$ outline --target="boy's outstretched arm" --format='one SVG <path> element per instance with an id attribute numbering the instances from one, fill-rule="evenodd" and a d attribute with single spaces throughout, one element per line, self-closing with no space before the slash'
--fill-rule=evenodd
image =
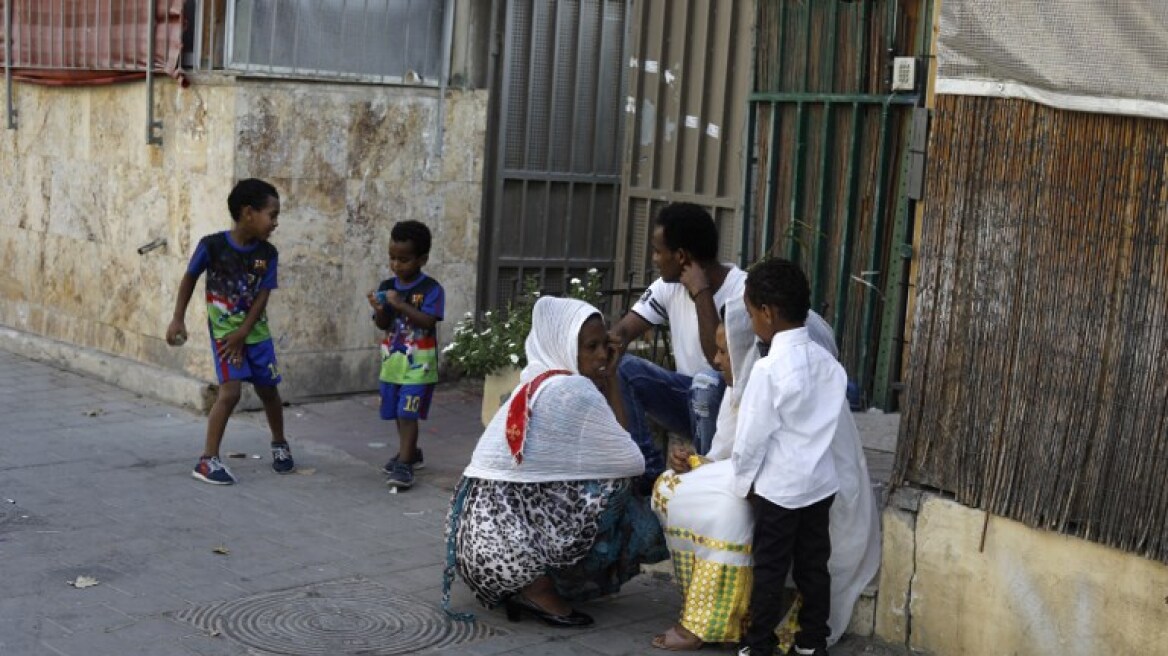
<path id="1" fill-rule="evenodd" d="M 167 343 L 171 345 L 180 345 L 185 339 L 187 335 L 185 324 L 185 314 L 197 282 L 197 278 L 189 273 L 185 273 L 182 277 L 176 298 L 175 306 L 171 321 L 167 329 L 166 336 Z M 181 333 L 182 341 L 178 341 Z"/>

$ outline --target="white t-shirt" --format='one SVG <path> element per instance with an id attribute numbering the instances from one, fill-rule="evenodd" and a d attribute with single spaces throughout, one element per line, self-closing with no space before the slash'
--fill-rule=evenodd
<path id="1" fill-rule="evenodd" d="M 696 307 L 684 285 L 679 282 L 667 282 L 659 278 L 649 286 L 631 310 L 653 325 L 669 324 L 673 355 L 677 372 L 689 376 L 711 367 L 702 351 Z M 725 263 L 729 270 L 720 288 L 714 293 L 713 300 L 719 314 L 729 300 L 743 297 L 747 273 L 730 263 Z"/>

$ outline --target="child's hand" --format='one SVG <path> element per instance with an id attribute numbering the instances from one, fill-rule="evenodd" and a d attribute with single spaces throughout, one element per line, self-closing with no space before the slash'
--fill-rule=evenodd
<path id="1" fill-rule="evenodd" d="M 237 330 L 217 341 L 217 346 L 218 356 L 220 361 L 225 361 L 234 366 L 239 366 L 242 362 L 244 343 L 246 335 Z"/>
<path id="2" fill-rule="evenodd" d="M 386 305 L 395 309 L 400 309 L 402 302 L 402 297 L 396 290 L 388 290 L 386 293 Z"/>
<path id="3" fill-rule="evenodd" d="M 371 307 L 376 311 L 382 309 L 382 305 L 378 301 L 376 291 L 371 291 L 367 293 L 367 299 Z"/>
<path id="4" fill-rule="evenodd" d="M 188 335 L 185 326 L 184 320 L 172 320 L 167 329 L 165 338 L 168 345 L 173 346 L 182 346 L 188 338 Z"/>

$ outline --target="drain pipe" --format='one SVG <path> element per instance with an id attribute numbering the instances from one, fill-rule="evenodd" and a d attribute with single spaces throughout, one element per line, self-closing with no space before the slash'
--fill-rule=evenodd
<path id="1" fill-rule="evenodd" d="M 443 22 L 443 48 L 442 67 L 439 73 L 439 84 L 438 91 L 439 99 L 437 115 L 437 128 L 436 132 L 437 146 L 437 155 L 442 158 L 444 150 L 446 92 L 448 87 L 451 63 L 455 4 L 455 0 L 445 0 Z"/>
<path id="2" fill-rule="evenodd" d="M 162 145 L 162 137 L 160 133 L 162 126 L 161 121 L 156 121 L 154 115 L 154 64 L 156 44 L 157 9 L 157 0 L 151 0 L 149 4 L 147 62 L 146 74 L 147 94 L 147 113 L 146 140 L 148 145 Z"/>
<path id="3" fill-rule="evenodd" d="M 17 126 L 17 111 L 14 106 L 12 87 L 12 22 L 13 4 L 12 0 L 6 0 L 5 5 L 5 14 L 4 18 L 5 26 L 5 73 L 7 120 L 7 129 L 14 130 Z"/>

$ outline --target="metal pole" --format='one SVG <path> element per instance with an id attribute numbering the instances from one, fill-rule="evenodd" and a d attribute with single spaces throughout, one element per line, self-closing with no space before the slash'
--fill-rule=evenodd
<path id="1" fill-rule="evenodd" d="M 196 5 L 196 15 L 194 23 L 192 48 L 194 61 L 191 67 L 195 70 L 203 70 L 202 58 L 203 48 L 203 32 L 205 25 L 205 0 L 197 0 Z"/>
<path id="2" fill-rule="evenodd" d="M 439 86 L 436 137 L 437 142 L 436 146 L 437 156 L 442 157 L 444 150 L 444 145 L 446 93 L 449 81 L 451 64 L 454 21 L 454 0 L 445 0 L 443 20 L 442 62 L 439 74 Z"/>
<path id="3" fill-rule="evenodd" d="M 150 0 L 148 7 L 149 14 L 148 19 L 147 52 L 146 78 L 147 86 L 147 119 L 146 136 L 148 145 L 162 145 L 161 131 L 163 122 L 155 120 L 154 111 L 154 57 L 155 53 L 157 0 Z"/>
<path id="4" fill-rule="evenodd" d="M 13 0 L 4 0 L 5 4 L 5 73 L 7 120 L 7 129 L 14 130 L 17 126 L 17 111 L 14 105 L 12 86 L 12 63 L 13 51 L 12 26 Z"/>
<path id="5" fill-rule="evenodd" d="M 226 15 L 224 18 L 224 30 L 222 47 L 224 52 L 223 59 L 223 69 L 230 68 L 235 61 L 234 42 L 235 27 L 237 7 L 237 0 L 228 0 L 226 8 Z M 246 43 L 247 49 L 250 53 L 250 35 Z M 212 50 L 212 57 L 214 57 L 215 52 L 213 43 Z"/>

